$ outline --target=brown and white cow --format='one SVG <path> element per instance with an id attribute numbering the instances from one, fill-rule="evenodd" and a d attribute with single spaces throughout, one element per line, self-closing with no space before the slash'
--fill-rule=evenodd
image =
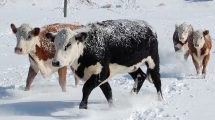
<path id="1" fill-rule="evenodd" d="M 193 62 L 195 66 L 197 73 L 198 74 L 202 73 L 204 78 L 205 78 L 206 74 L 206 69 L 210 56 L 210 51 L 212 47 L 212 41 L 208 30 L 197 30 L 193 32 L 193 40 L 188 41 L 189 50 L 192 57 Z"/>
<path id="2" fill-rule="evenodd" d="M 186 61 L 189 55 L 188 41 L 192 39 L 193 38 L 192 34 L 193 36 L 192 32 L 193 34 L 193 29 L 192 25 L 185 23 L 179 25 L 175 25 L 175 31 L 173 35 L 173 40 L 175 52 L 181 52 L 184 54 L 184 58 Z"/>
<path id="3" fill-rule="evenodd" d="M 36 27 L 34 28 L 32 27 L 28 24 L 23 24 L 19 27 L 18 28 L 13 24 L 11 24 L 11 28 L 17 39 L 17 43 L 15 49 L 15 53 L 18 54 L 28 54 L 30 63 L 27 80 L 26 81 L 26 85 L 25 89 L 26 91 L 30 90 L 31 85 L 35 77 L 40 70 L 41 75 L 46 78 L 47 77 L 54 72 L 58 71 L 59 79 L 59 83 L 62 89 L 62 91 L 66 91 L 66 79 L 67 67 L 65 66 L 60 68 L 52 67 L 51 63 L 53 58 L 55 54 L 55 48 L 54 44 L 49 42 L 47 38 L 45 36 L 46 33 L 51 32 L 57 32 L 63 28 L 69 28 L 72 30 L 77 29 L 81 27 L 80 25 L 70 24 L 63 24 L 55 23 L 57 24 L 53 24 L 45 26 L 41 28 Z M 77 85 L 79 80 L 75 78 L 76 84 Z"/>

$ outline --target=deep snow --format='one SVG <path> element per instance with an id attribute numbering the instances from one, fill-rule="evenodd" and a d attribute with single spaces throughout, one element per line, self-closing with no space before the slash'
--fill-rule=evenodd
<path id="1" fill-rule="evenodd" d="M 201 119 L 213 120 L 215 116 L 214 113 L 215 99 L 215 80 L 213 77 L 215 73 L 215 65 L 214 48 L 212 48 L 210 61 L 208 67 L 208 73 L 206 79 L 201 79 L 201 77 L 195 75 L 195 70 L 190 57 L 186 63 L 179 54 L 175 55 L 172 40 L 175 24 L 179 24 L 183 22 L 191 23 L 195 29 L 209 29 L 211 37 L 215 39 L 215 2 L 210 0 L 117 0 L 94 0 L 89 4 L 83 0 L 70 0 L 68 14 L 68 18 L 63 18 L 62 8 L 63 4 L 62 0 L 0 0 L 0 79 L 0 120 L 23 119 L 29 119 L 34 120 L 38 119 L 47 120 L 61 119 L 98 120 L 153 120 L 203 120 Z M 62 93 L 59 86 L 56 73 L 47 80 L 38 75 L 33 83 L 32 90 L 27 92 L 23 91 L 27 74 L 29 64 L 27 55 L 21 56 L 14 54 L 14 47 L 16 44 L 15 36 L 11 32 L 9 25 L 13 23 L 18 26 L 23 23 L 29 23 L 33 26 L 42 26 L 48 24 L 60 22 L 86 24 L 92 22 L 106 20 L 109 19 L 141 19 L 146 21 L 153 26 L 158 35 L 159 45 L 159 49 L 161 64 L 161 73 L 162 87 L 165 101 L 161 102 L 157 100 L 157 95 L 153 85 L 146 81 L 138 95 L 129 95 L 133 85 L 133 81 L 128 74 L 117 75 L 110 81 L 113 91 L 114 102 L 115 106 L 110 109 L 99 87 L 93 91 L 89 99 L 89 110 L 79 110 L 78 106 L 82 96 L 82 84 L 76 88 L 74 82 L 71 71 L 68 75 L 68 92 Z M 102 8 L 107 5 L 111 8 Z"/>

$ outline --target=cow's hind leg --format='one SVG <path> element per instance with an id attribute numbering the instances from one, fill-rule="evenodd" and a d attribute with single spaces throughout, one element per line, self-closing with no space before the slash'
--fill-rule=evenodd
<path id="1" fill-rule="evenodd" d="M 138 93 L 142 86 L 147 76 L 141 69 L 142 68 L 138 68 L 135 72 L 129 73 L 132 77 L 133 78 L 135 83 L 134 84 L 132 91 L 132 93 L 134 93 L 138 94 Z"/>
<path id="2" fill-rule="evenodd" d="M 205 56 L 202 63 L 203 64 L 203 68 L 202 72 L 204 79 L 206 76 L 206 69 L 210 56 L 210 54 L 209 54 Z"/>
<path id="3" fill-rule="evenodd" d="M 159 100 L 163 100 L 162 92 L 161 87 L 161 83 L 159 69 L 160 68 L 156 67 L 153 69 L 148 68 L 148 70 L 147 70 L 150 74 L 153 81 L 153 82 L 158 94 L 158 98 Z"/>
<path id="4" fill-rule="evenodd" d="M 38 72 L 38 69 L 36 72 L 32 67 L 32 66 L 29 67 L 28 76 L 26 82 L 26 84 L 25 91 L 29 91 L 32 83 L 34 79 Z"/>
<path id="5" fill-rule="evenodd" d="M 67 71 L 67 67 L 63 67 L 59 69 L 58 68 L 59 82 L 59 83 L 61 87 L 63 92 L 66 92 L 66 77 Z"/>
<path id="6" fill-rule="evenodd" d="M 100 84 L 100 87 L 106 98 L 110 106 L 112 106 L 113 103 L 112 98 L 112 90 L 109 83 L 107 81 L 105 84 L 104 82 L 101 86 Z"/>

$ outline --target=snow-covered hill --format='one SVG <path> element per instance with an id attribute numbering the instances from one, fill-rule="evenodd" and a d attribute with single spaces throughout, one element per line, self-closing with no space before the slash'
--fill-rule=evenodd
<path id="1" fill-rule="evenodd" d="M 175 25 L 184 22 L 191 23 L 195 29 L 209 29 L 212 38 L 215 38 L 215 2 L 211 0 L 118 0 L 91 0 L 91 4 L 83 0 L 69 0 L 68 18 L 63 18 L 63 0 L 0 0 L 0 120 L 26 119 L 37 120 L 37 119 L 48 120 L 63 119 L 94 120 L 189 120 L 203 120 L 201 119 L 213 120 L 215 116 L 214 114 L 215 98 L 215 78 L 213 77 L 215 73 L 215 52 L 213 47 L 212 53 L 208 68 L 208 74 L 205 80 L 195 75 L 195 69 L 190 57 L 186 63 L 180 55 L 174 53 L 172 41 L 172 37 Z M 110 81 L 113 91 L 114 102 L 115 106 L 113 108 L 109 108 L 104 96 L 99 88 L 93 91 L 89 99 L 89 110 L 79 110 L 78 106 L 82 96 L 82 87 L 83 83 L 78 87 L 74 87 L 74 82 L 71 71 L 68 75 L 68 92 L 62 93 L 59 87 L 56 74 L 52 75 L 48 80 L 42 78 L 40 75 L 36 77 L 31 91 L 23 91 L 27 74 L 29 64 L 27 56 L 21 56 L 14 54 L 14 47 L 16 43 L 15 37 L 10 30 L 10 24 L 14 22 L 17 26 L 23 23 L 30 23 L 34 26 L 41 26 L 48 24 L 60 22 L 86 24 L 92 22 L 110 19 L 141 19 L 145 20 L 152 25 L 157 32 L 159 40 L 159 48 L 161 63 L 161 74 L 162 86 L 165 102 L 158 101 L 155 89 L 153 85 L 146 81 L 138 95 L 130 95 L 130 91 L 133 85 L 133 81 L 128 74 L 117 75 Z"/>

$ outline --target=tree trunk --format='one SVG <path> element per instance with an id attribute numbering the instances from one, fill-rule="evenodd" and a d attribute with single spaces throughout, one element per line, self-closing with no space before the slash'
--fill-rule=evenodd
<path id="1" fill-rule="evenodd" d="M 67 0 L 64 0 L 64 17 L 67 17 Z"/>

